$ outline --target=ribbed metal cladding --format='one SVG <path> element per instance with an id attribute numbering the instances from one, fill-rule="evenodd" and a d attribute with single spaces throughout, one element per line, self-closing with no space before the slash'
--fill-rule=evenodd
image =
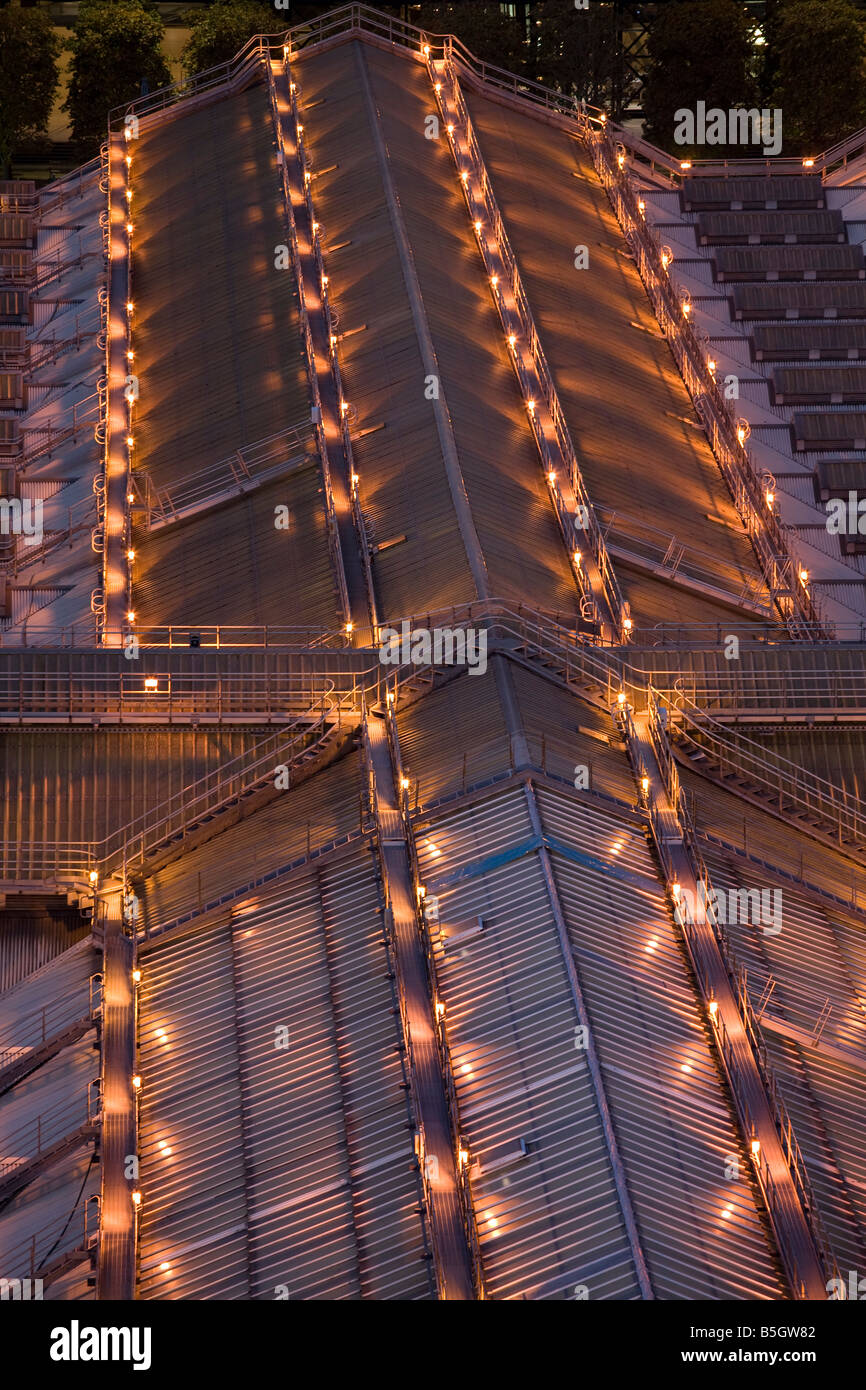
<path id="1" fill-rule="evenodd" d="M 84 1245 L 85 1206 L 89 1197 L 99 1191 L 99 1167 L 92 1162 L 93 1145 L 82 1143 L 41 1172 L 0 1210 L 0 1270 L 6 1278 L 40 1277 L 57 1260 Z M 6 1177 L 8 1160 L 33 1158 L 40 1136 L 44 1147 L 76 1129 L 87 1118 L 87 1086 L 99 1073 L 99 1056 L 94 1050 L 95 1032 L 90 1028 L 76 1041 L 0 1097 L 0 1177 Z M 101 956 L 83 939 L 0 994 L 0 1067 L 13 1060 L 19 1049 L 32 1049 L 42 1039 L 43 1027 L 47 1038 L 60 1033 L 70 1024 L 90 1014 L 90 976 L 99 969 Z M 86 1281 L 90 1272 L 89 1261 L 75 1266 L 63 1280 L 45 1284 L 45 1299 L 93 1297 Z M 0 951 L 5 959 L 5 943 L 0 939 Z M 95 1230 L 95 1216 L 91 1210 L 91 1231 Z"/>
<path id="2" fill-rule="evenodd" d="M 704 212 L 697 217 L 697 235 L 699 243 L 744 243 L 756 237 L 762 242 L 783 243 L 793 237 L 796 242 L 831 243 L 845 241 L 845 225 L 840 210 L 833 209 L 816 211 L 777 211 L 744 213 L 737 211 Z"/>
<path id="3" fill-rule="evenodd" d="M 90 926 L 74 908 L 30 910 L 24 905 L 19 909 L 9 908 L 0 910 L 0 993 L 10 990 L 56 958 L 68 952 L 72 946 L 90 934 Z M 8 1012 L 16 997 L 14 993 L 0 999 L 0 1032 L 6 1033 Z M 46 990 L 43 996 L 41 984 L 37 984 L 33 1007 L 52 1006 L 56 999 Z"/>
<path id="4" fill-rule="evenodd" d="M 575 1045 L 577 1016 L 538 857 L 528 853 L 507 863 L 507 855 L 533 837 L 522 787 L 493 795 L 489 803 L 445 814 L 417 843 L 428 893 L 436 895 L 445 936 L 435 953 L 439 995 L 443 1001 L 458 1095 L 461 1129 L 474 1163 L 472 1187 L 486 1283 L 492 1299 L 562 1299 L 577 1296 L 577 1286 L 588 1285 L 590 1298 L 638 1298 L 639 1288 L 591 1081 L 584 1057 Z"/>
<path id="5" fill-rule="evenodd" d="M 664 1299 L 714 1300 L 779 1298 L 784 1296 L 749 1174 L 749 1161 L 735 1124 L 683 956 L 648 849 L 642 822 L 588 808 L 569 796 L 542 789 L 537 793 L 545 831 L 554 841 L 552 861 L 598 1049 L 609 1100 L 656 1296 Z M 739 1180 L 727 1176 L 733 1157 L 739 1162 Z"/>
<path id="6" fill-rule="evenodd" d="M 761 911 L 749 911 L 750 921 L 732 920 L 727 928 L 748 975 L 754 1006 L 763 1011 L 763 1031 L 786 1105 L 790 1111 L 828 1235 L 840 1269 L 862 1268 L 866 1255 L 866 1163 L 861 1138 L 866 1120 L 866 1020 L 862 1002 L 866 986 L 866 943 L 855 921 L 841 909 L 809 899 L 793 885 L 769 875 L 758 866 L 729 858 L 711 850 L 707 858 L 715 889 L 756 891 L 763 894 Z"/>
<path id="7" fill-rule="evenodd" d="M 825 191 L 820 176 L 809 175 L 789 177 L 691 177 L 683 181 L 683 200 L 687 210 L 706 208 L 724 205 L 758 209 L 783 207 L 823 208 L 825 200 Z"/>
<path id="8" fill-rule="evenodd" d="M 425 1258 L 412 1128 L 404 1089 L 394 997 L 385 951 L 375 874 L 369 851 L 361 849 L 349 861 L 310 874 L 237 909 L 232 922 L 171 940 L 142 954 L 141 1068 L 145 1079 L 142 1113 L 142 1185 L 146 1196 L 142 1229 L 140 1296 L 160 1298 L 422 1299 L 432 1296 L 429 1261 Z"/>

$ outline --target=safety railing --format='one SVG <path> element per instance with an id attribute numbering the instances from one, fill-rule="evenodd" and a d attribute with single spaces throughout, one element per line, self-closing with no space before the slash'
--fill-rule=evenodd
<path id="1" fill-rule="evenodd" d="M 73 996 L 44 1006 L 28 1015 L 0 1033 L 0 1080 L 4 1070 L 20 1060 L 26 1053 L 33 1052 L 80 1020 L 88 1019 L 93 1020 L 102 1003 L 102 975 L 93 975 L 86 989 L 83 985 Z"/>
<path id="2" fill-rule="evenodd" d="M 309 459 L 307 445 L 317 439 L 313 424 L 308 420 L 238 449 L 224 458 L 167 485 L 158 486 L 146 470 L 135 470 L 130 475 L 131 491 L 135 499 L 131 505 L 143 510 L 145 523 L 149 529 L 155 529 L 245 492 L 283 471 L 299 465 Z"/>
<path id="3" fill-rule="evenodd" d="M 709 926 L 725 967 L 749 1049 L 756 1064 L 787 1165 L 828 1282 L 836 1275 L 836 1268 L 792 1124 L 771 1067 L 759 1023 L 750 997 L 747 980 L 715 904 L 718 900 L 702 855 L 670 746 L 666 717 L 650 688 L 648 708 L 648 730 L 652 747 L 678 827 L 682 845 L 700 893 L 693 912 L 681 894 L 673 893 L 675 919 L 681 927 L 719 1046 L 744 1133 L 755 1138 L 756 1128 L 749 1104 L 743 1069 L 718 1008 L 709 1008 L 715 994 L 699 926 Z M 656 847 L 669 885 L 677 880 L 677 872 L 670 850 L 670 827 L 652 800 L 647 806 Z M 765 1165 L 754 1164 L 772 1216 L 777 1211 L 777 1192 Z M 791 1253 L 783 1244 L 780 1251 L 789 1264 L 789 1276 L 794 1287 L 799 1287 L 799 1272 L 790 1266 Z M 634 725 L 627 707 L 620 716 L 630 741 L 635 739 Z"/>
<path id="4" fill-rule="evenodd" d="M 517 263 L 498 206 L 454 66 L 448 48 L 441 64 L 428 57 L 431 81 L 443 88 L 439 99 L 456 119 L 447 121 L 454 156 L 461 174 L 466 199 L 474 216 L 479 210 L 470 204 L 476 193 L 468 187 L 470 171 L 484 208 L 484 236 L 477 238 L 489 277 L 501 265 L 517 309 L 521 342 L 512 347 L 511 357 L 520 379 L 520 352 L 526 347 L 552 423 L 555 438 L 547 440 L 534 411 L 530 410 L 530 421 L 551 485 L 568 552 L 573 554 L 577 536 L 589 547 L 598 568 L 602 593 L 594 597 L 606 608 L 613 631 L 621 640 L 627 631 L 628 607 L 623 599 L 595 512 L 586 487 L 550 369 L 544 353 Z M 579 510 L 579 516 L 567 517 L 557 496 L 557 465 L 564 469 Z M 506 315 L 498 288 L 495 297 L 501 314 Z M 524 378 L 520 381 L 526 395 L 529 383 Z"/>
<path id="5" fill-rule="evenodd" d="M 282 190 L 299 301 L 299 316 L 309 385 L 313 403 L 313 414 L 321 463 L 330 553 L 344 619 L 347 624 L 351 621 L 351 609 L 330 473 L 328 449 L 323 420 L 323 407 L 307 303 L 308 288 L 306 284 L 297 224 L 289 181 L 286 151 L 272 68 L 269 61 L 267 70 L 268 88 L 273 122 L 278 148 Z M 307 167 L 303 144 L 299 142 L 297 146 L 297 158 L 320 280 L 320 295 L 328 340 L 333 344 L 333 326 L 320 250 L 315 234 L 316 226 L 309 189 L 311 175 Z"/>
<path id="6" fill-rule="evenodd" d="M 59 1143 L 75 1134 L 84 1127 L 98 1122 L 101 1112 L 98 1084 L 91 1082 L 85 1095 L 78 1095 L 71 1099 L 67 1097 L 27 1120 L 13 1131 L 3 1136 L 3 1153 L 0 1157 L 0 1184 L 12 1177 L 17 1170 L 35 1163 Z"/>
<path id="7" fill-rule="evenodd" d="M 11 656 L 0 661 L 0 720 L 14 719 L 30 714 L 46 721 L 111 714 L 140 718 L 194 715 L 228 718 L 256 714 L 279 718 L 321 708 L 322 700 L 346 713 L 359 707 L 362 689 L 374 687 L 379 674 L 375 666 L 359 662 L 355 670 L 317 662 L 308 669 L 275 670 L 266 668 L 250 672 L 169 670 L 139 673 L 124 661 L 121 668 L 109 671 L 66 669 L 32 671 Z"/>
<path id="8" fill-rule="evenodd" d="M 21 430 L 23 448 L 16 461 L 16 470 L 21 472 L 38 459 L 54 450 L 71 437 L 74 441 L 81 432 L 90 429 L 94 431 L 104 417 L 103 403 L 105 391 L 98 389 L 92 394 L 68 407 L 60 417 L 60 423 L 24 426 Z"/>
<path id="9" fill-rule="evenodd" d="M 96 499 L 88 496 L 61 510 L 61 516 L 65 511 L 65 524 L 53 530 L 44 532 L 41 540 L 29 545 L 26 537 L 18 537 L 13 557 L 0 565 L 1 570 L 16 580 L 21 571 L 33 564 L 43 560 L 51 553 L 65 544 L 72 545 L 76 537 L 84 532 L 91 532 L 97 517 Z"/>
<path id="10" fill-rule="evenodd" d="M 140 648 L 163 650 L 196 650 L 227 651 L 243 649 L 302 651 L 322 647 L 336 650 L 350 645 L 344 631 L 311 626 L 198 624 L 190 623 L 183 625 L 143 625 L 136 627 L 136 638 Z M 101 646 L 120 646 L 128 634 L 125 628 L 114 630 L 101 628 L 95 617 L 60 627 L 25 621 L 4 635 L 3 645 L 32 649 L 85 650 Z"/>
<path id="11" fill-rule="evenodd" d="M 721 726 L 710 715 L 680 693 L 671 700 L 678 719 L 670 722 L 673 741 L 681 747 L 698 751 L 718 767 L 720 775 L 740 776 L 760 793 L 762 805 L 781 814 L 793 812 L 818 821 L 841 847 L 866 846 L 866 805 L 844 787 L 833 784 L 777 754 L 767 755 L 762 746 L 740 733 Z M 651 687 L 651 702 L 658 700 Z"/>
<path id="12" fill-rule="evenodd" d="M 657 238 L 644 219 L 639 200 L 624 169 L 624 157 L 618 155 L 609 131 L 595 132 L 589 143 L 594 163 L 623 231 L 659 322 L 666 337 L 756 553 L 769 590 L 795 640 L 808 640 L 808 630 L 816 625 L 833 631 L 824 621 L 805 584 L 799 578 L 800 568 L 790 549 L 788 534 L 773 506 L 769 506 L 745 445 L 746 435 L 719 388 L 686 311 L 676 295 L 668 270 L 669 263 Z"/>

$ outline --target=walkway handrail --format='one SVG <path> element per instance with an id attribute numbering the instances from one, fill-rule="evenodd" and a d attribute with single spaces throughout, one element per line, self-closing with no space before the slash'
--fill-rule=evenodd
<path id="1" fill-rule="evenodd" d="M 746 736 L 724 727 L 680 692 L 671 699 L 671 708 L 677 712 L 679 722 L 674 727 L 674 742 L 683 741 L 710 755 L 722 770 L 738 773 L 767 792 L 771 799 L 767 804 L 771 806 L 777 798 L 780 813 L 787 802 L 810 814 L 815 814 L 832 826 L 840 845 L 852 842 L 866 847 L 866 803 L 843 787 L 829 781 L 779 755 L 768 757 L 762 746 Z M 653 701 L 657 697 L 650 686 Z"/>
<path id="2" fill-rule="evenodd" d="M 650 687 L 648 728 L 650 740 L 697 885 L 704 887 L 704 902 L 697 904 L 694 919 L 684 902 L 676 902 L 676 919 L 691 946 L 690 955 L 705 998 L 712 998 L 713 989 L 709 976 L 705 974 L 695 925 L 706 921 L 713 931 L 774 1118 L 786 1161 L 828 1282 L 837 1275 L 835 1260 L 825 1234 L 804 1161 L 789 1116 L 770 1063 L 762 1031 L 749 994 L 746 973 L 740 965 L 725 926 L 713 904 L 718 901 L 699 846 L 669 742 L 666 718 Z M 711 1018 L 727 1065 L 725 1069 L 746 1132 L 754 1131 L 747 1099 L 739 1084 L 738 1068 L 730 1063 L 730 1045 L 719 1011 Z M 667 833 L 652 803 L 648 810 L 654 826 L 654 840 L 669 883 L 675 875 L 673 861 L 666 857 Z M 772 1184 L 764 1187 L 768 1203 L 773 1209 L 775 1190 Z M 632 722 L 627 707 L 622 717 L 627 728 Z"/>

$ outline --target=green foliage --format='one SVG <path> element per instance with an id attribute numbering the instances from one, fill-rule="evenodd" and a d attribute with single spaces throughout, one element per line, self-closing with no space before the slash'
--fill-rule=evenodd
<path id="1" fill-rule="evenodd" d="M 182 57 L 185 73 L 192 75 L 232 59 L 252 36 L 259 33 L 276 33 L 287 27 L 290 22 L 289 16 L 255 0 L 215 0 L 214 4 L 194 17 L 190 37 L 183 50 Z"/>
<path id="2" fill-rule="evenodd" d="M 734 0 L 682 0 L 661 9 L 652 29 L 648 44 L 649 67 L 643 93 L 646 138 L 681 157 L 687 154 L 707 157 L 708 151 L 674 144 L 675 114 L 678 109 L 695 109 L 698 101 L 725 110 L 754 104 L 756 93 L 752 67 L 752 53 L 748 19 L 742 6 Z M 724 152 L 715 146 L 713 155 Z"/>
<path id="3" fill-rule="evenodd" d="M 534 12 L 534 64 L 536 80 L 595 105 L 608 105 L 617 59 L 615 14 L 612 6 L 593 5 L 587 10 L 576 11 L 572 0 L 544 0 Z"/>
<path id="4" fill-rule="evenodd" d="M 772 95 L 773 104 L 782 110 L 785 154 L 816 154 L 866 124 L 866 92 L 864 30 L 863 15 L 847 0 L 789 0 L 777 13 L 774 28 L 775 84 Z"/>
<path id="5" fill-rule="evenodd" d="M 0 71 L 3 75 L 0 84 L 0 163 L 5 171 L 9 169 L 12 153 L 21 140 L 32 138 L 44 129 L 49 119 L 58 83 L 58 61 L 61 45 L 53 31 L 48 17 L 39 10 L 8 7 L 0 10 Z"/>
<path id="6" fill-rule="evenodd" d="M 410 13 L 412 24 L 433 34 L 453 34 L 462 41 L 474 56 L 481 60 L 517 72 L 522 71 L 527 51 L 525 36 L 518 22 L 502 13 L 497 4 L 479 2 L 470 4 L 422 3 L 417 10 L 413 8 Z"/>
<path id="7" fill-rule="evenodd" d="M 82 0 L 79 16 L 71 43 L 72 53 L 69 90 L 65 108 L 70 115 L 74 138 L 85 147 L 97 146 L 105 138 L 109 110 L 139 97 L 143 80 L 153 90 L 171 83 L 171 73 L 160 51 L 164 33 L 164 25 L 157 12 L 141 0 Z"/>

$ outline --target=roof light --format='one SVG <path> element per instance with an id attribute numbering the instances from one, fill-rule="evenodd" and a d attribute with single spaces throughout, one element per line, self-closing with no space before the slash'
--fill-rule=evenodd
<path id="1" fill-rule="evenodd" d="M 127 611 L 126 617 L 129 622 L 135 622 L 135 611 L 131 609 Z"/>
<path id="2" fill-rule="evenodd" d="M 534 413 L 536 406 L 535 400 L 530 398 L 527 402 L 527 408 L 530 414 Z"/>
<path id="3" fill-rule="evenodd" d="M 126 356 L 128 360 L 133 361 L 135 355 L 133 349 L 128 349 L 126 352 Z"/>
<path id="4" fill-rule="evenodd" d="M 648 776 L 644 776 L 641 780 L 641 786 L 642 790 L 645 795 L 648 793 L 650 785 Z"/>
<path id="5" fill-rule="evenodd" d="M 515 347 L 517 339 L 515 334 L 512 333 L 508 335 L 507 341 L 510 347 L 513 348 Z"/>
<path id="6" fill-rule="evenodd" d="M 127 233 L 131 235 L 133 231 L 133 225 L 130 221 L 125 224 Z"/>
<path id="7" fill-rule="evenodd" d="M 434 90 L 438 93 L 440 93 L 442 89 L 442 83 L 437 81 L 434 85 Z"/>
<path id="8" fill-rule="evenodd" d="M 425 44 L 422 48 L 422 52 L 425 57 L 429 56 L 431 50 L 429 45 Z"/>
<path id="9" fill-rule="evenodd" d="M 630 632 L 633 626 L 633 622 L 630 617 L 623 618 L 623 628 L 625 632 Z"/>
<path id="10" fill-rule="evenodd" d="M 678 882 L 674 882 L 671 887 L 671 893 L 675 900 L 678 900 L 681 890 L 681 886 Z"/>
<path id="11" fill-rule="evenodd" d="M 581 564 L 582 556 L 580 550 L 575 550 L 573 554 L 573 561 L 576 566 L 578 566 Z"/>
<path id="12" fill-rule="evenodd" d="M 666 270 L 673 260 L 673 254 L 669 246 L 666 245 L 661 248 L 661 257 L 662 265 Z"/>
<path id="13" fill-rule="evenodd" d="M 737 421 L 736 430 L 737 438 L 741 446 L 744 445 L 746 440 L 749 438 L 751 432 L 749 423 L 742 419 Z"/>
<path id="14" fill-rule="evenodd" d="M 815 162 L 814 158 L 808 157 L 805 157 L 802 162 L 804 168 L 810 168 L 814 167 Z"/>
<path id="15" fill-rule="evenodd" d="M 131 449 L 134 445 L 134 436 L 128 435 L 126 439 L 127 446 Z"/>
<path id="16" fill-rule="evenodd" d="M 449 135 L 453 135 L 455 127 L 450 123 L 446 125 L 446 130 Z"/>
<path id="17" fill-rule="evenodd" d="M 416 890 L 419 903 L 423 901 L 426 896 L 426 888 L 422 885 L 418 885 Z"/>
<path id="18" fill-rule="evenodd" d="M 554 485 L 556 481 L 556 474 L 555 470 L 550 469 L 547 474 L 547 480 L 550 486 Z"/>
<path id="19" fill-rule="evenodd" d="M 154 691 L 158 690 L 158 678 L 154 677 L 146 677 L 144 683 L 144 687 L 146 691 Z"/>
<path id="20" fill-rule="evenodd" d="M 140 1090 L 142 1085 L 142 1077 L 137 1074 L 131 1077 L 133 1089 Z"/>
<path id="21" fill-rule="evenodd" d="M 480 234 L 482 227 L 482 223 L 480 220 L 476 220 L 473 224 L 475 232 Z"/>
<path id="22" fill-rule="evenodd" d="M 354 623 L 350 620 L 345 623 L 345 632 L 350 636 L 354 629 Z"/>
<path id="23" fill-rule="evenodd" d="M 493 287 L 496 288 L 499 282 L 499 278 L 498 274 L 493 274 L 490 278 L 490 282 Z"/>
<path id="24" fill-rule="evenodd" d="M 805 569 L 801 569 L 799 572 L 799 579 L 802 585 L 806 585 L 808 581 L 809 577 L 809 572 Z"/>
<path id="25" fill-rule="evenodd" d="M 128 314 L 132 314 L 134 307 L 133 301 L 127 301 L 126 306 L 126 310 Z"/>
<path id="26" fill-rule="evenodd" d="M 131 189 L 127 188 L 125 191 L 125 196 L 128 202 L 132 200 L 133 193 Z"/>
<path id="27" fill-rule="evenodd" d="M 759 1156 L 761 1147 L 760 1141 L 757 1139 L 752 1139 L 751 1144 L 751 1153 L 753 1158 L 757 1160 Z"/>
<path id="28" fill-rule="evenodd" d="M 98 870 L 91 870 L 89 873 L 89 882 L 92 884 L 96 884 L 98 880 Z"/>
<path id="29" fill-rule="evenodd" d="M 775 495 L 773 491 L 768 488 L 765 493 L 765 499 L 766 505 L 770 508 L 772 507 L 775 499 Z"/>
<path id="30" fill-rule="evenodd" d="M 126 553 L 126 559 L 130 562 L 134 561 L 136 553 L 134 549 L 128 549 Z"/>
<path id="31" fill-rule="evenodd" d="M 401 789 L 405 791 L 409 789 L 410 783 L 409 778 L 401 775 L 400 781 L 400 785 Z"/>
<path id="32" fill-rule="evenodd" d="M 460 176 L 461 181 L 465 184 L 468 182 L 469 176 L 468 171 L 463 170 L 465 171 L 461 171 Z"/>
<path id="33" fill-rule="evenodd" d="M 680 166 L 681 170 L 685 171 L 692 167 L 692 163 L 689 159 L 684 161 L 681 161 Z"/>
<path id="34" fill-rule="evenodd" d="M 638 209 L 642 215 L 645 211 L 645 202 L 642 198 L 638 200 Z"/>
<path id="35" fill-rule="evenodd" d="M 142 1193 L 138 1190 L 134 1190 L 131 1194 L 131 1199 L 134 1206 L 139 1207 L 142 1201 Z"/>
<path id="36" fill-rule="evenodd" d="M 140 982 L 141 978 L 141 970 L 137 968 L 132 971 L 132 980 L 136 983 Z"/>
<path id="37" fill-rule="evenodd" d="M 718 1013 L 718 1003 L 715 999 L 709 1002 L 708 1010 L 711 1017 L 714 1021 Z"/>
<path id="38" fill-rule="evenodd" d="M 135 500 L 135 495 L 132 493 L 127 493 L 127 503 L 132 504 Z"/>
<path id="39" fill-rule="evenodd" d="M 707 366 L 709 371 L 711 375 L 715 374 L 717 368 L 717 364 L 715 358 L 708 358 L 707 362 Z"/>

